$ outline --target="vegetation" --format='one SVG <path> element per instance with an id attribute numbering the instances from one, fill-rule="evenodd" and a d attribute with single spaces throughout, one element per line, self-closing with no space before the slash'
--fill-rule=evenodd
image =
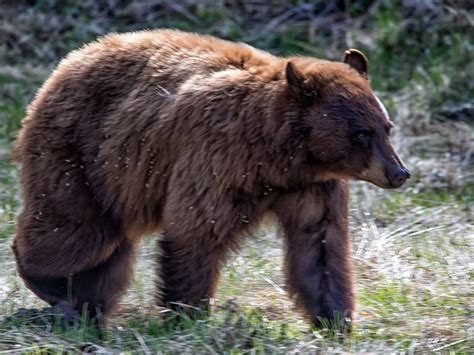
<path id="1" fill-rule="evenodd" d="M 470 353 L 474 345 L 473 335 L 474 273 L 472 266 L 474 227 L 474 53 L 473 38 L 474 8 L 469 1 L 312 1 L 294 0 L 285 2 L 247 1 L 164 1 L 22 0 L 0 3 L 0 351 L 30 353 L 93 351 L 104 352 L 114 351 L 175 353 L 183 351 L 213 353 L 312 351 L 336 352 L 345 351 L 415 352 L 428 351 Z M 213 34 L 223 38 L 245 42 L 280 55 L 299 54 L 338 60 L 347 47 L 361 48 L 369 56 L 373 86 L 388 107 L 397 128 L 393 139 L 414 175 L 407 187 L 396 191 L 384 191 L 365 183 L 354 183 L 351 204 L 351 227 L 358 278 L 358 314 L 352 335 L 333 329 L 319 331 L 311 329 L 287 298 L 281 268 L 283 255 L 282 246 L 273 229 L 262 229 L 225 268 L 212 316 L 195 321 L 169 314 L 153 306 L 154 283 L 149 272 L 156 252 L 153 237 L 144 243 L 131 289 L 127 292 L 117 316 L 105 331 L 88 326 L 86 318 L 72 328 L 64 327 L 56 317 L 38 309 L 46 306 L 28 291 L 16 275 L 9 243 L 15 229 L 14 220 L 21 207 L 16 167 L 10 161 L 11 146 L 25 111 L 35 92 L 64 54 L 103 33 L 158 27 L 171 27 Z"/>

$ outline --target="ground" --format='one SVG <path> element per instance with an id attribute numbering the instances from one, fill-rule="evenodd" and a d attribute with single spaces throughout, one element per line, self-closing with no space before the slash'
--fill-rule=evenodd
<path id="1" fill-rule="evenodd" d="M 158 351 L 174 353 L 180 351 L 216 353 L 307 351 L 311 350 L 360 352 L 369 351 L 438 351 L 468 353 L 474 346 L 474 267 L 472 259 L 474 243 L 474 168 L 473 47 L 469 40 L 472 29 L 472 9 L 440 8 L 419 10 L 426 15 L 407 19 L 398 11 L 376 2 L 362 10 L 355 7 L 341 23 L 334 19 L 339 9 L 333 9 L 325 15 L 317 12 L 313 20 L 306 20 L 304 3 L 279 10 L 272 20 L 251 19 L 247 27 L 241 8 L 235 12 L 243 19 L 231 18 L 229 10 L 218 4 L 208 9 L 189 5 L 165 9 L 156 6 L 150 10 L 144 5 L 158 2 L 128 2 L 112 17 L 108 8 L 87 7 L 59 6 L 55 0 L 41 5 L 0 5 L 0 57 L 0 350 L 30 353 L 65 351 Z M 351 188 L 351 228 L 357 272 L 357 315 L 352 336 L 342 333 L 332 324 L 333 330 L 311 330 L 286 296 L 282 267 L 282 242 L 270 226 L 259 230 L 225 267 L 213 313 L 208 319 L 162 323 L 163 314 L 153 306 L 154 284 L 150 270 L 154 268 L 155 239 L 151 237 L 143 243 L 132 286 L 125 296 L 117 314 L 106 331 L 100 332 L 88 326 L 86 318 L 72 330 L 34 310 L 47 306 L 26 289 L 16 274 L 13 257 L 9 247 L 21 201 L 16 167 L 10 162 L 11 146 L 27 103 L 62 55 L 97 34 L 111 30 L 141 28 L 138 19 L 145 17 L 155 26 L 194 28 L 228 38 L 245 41 L 278 54 L 302 53 L 337 60 L 345 47 L 355 46 L 364 49 L 370 59 L 373 86 L 388 108 L 396 125 L 393 140 L 413 175 L 407 186 L 397 191 L 382 190 L 367 183 L 353 182 Z M 333 29 L 327 33 L 313 33 L 312 25 Z M 43 24 L 55 40 L 44 41 Z M 257 7 L 252 16 L 262 16 Z"/>

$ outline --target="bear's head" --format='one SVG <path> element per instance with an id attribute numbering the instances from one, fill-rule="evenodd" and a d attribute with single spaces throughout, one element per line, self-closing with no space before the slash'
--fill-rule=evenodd
<path id="1" fill-rule="evenodd" d="M 287 94 L 291 97 L 291 110 L 301 126 L 306 129 L 308 152 L 308 160 L 324 172 L 322 179 L 343 178 L 350 178 L 368 181 L 382 188 L 398 188 L 410 177 L 410 173 L 397 154 L 389 140 L 390 132 L 393 126 L 385 107 L 370 88 L 367 59 L 363 53 L 353 48 L 345 52 L 343 63 L 320 61 L 308 58 L 291 58 L 286 65 Z"/>

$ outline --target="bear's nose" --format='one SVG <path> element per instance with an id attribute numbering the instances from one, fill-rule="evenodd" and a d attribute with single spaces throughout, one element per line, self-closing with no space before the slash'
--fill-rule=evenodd
<path id="1" fill-rule="evenodd" d="M 400 168 L 398 167 L 390 175 L 390 181 L 391 185 L 395 188 L 397 188 L 403 185 L 411 176 L 410 172 L 405 168 Z"/>

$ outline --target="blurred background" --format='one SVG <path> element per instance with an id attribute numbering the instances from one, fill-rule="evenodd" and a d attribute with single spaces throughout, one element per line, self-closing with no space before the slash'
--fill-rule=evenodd
<path id="1" fill-rule="evenodd" d="M 74 0 L 14 1 L 0 0 L 0 351 L 48 351 L 52 349 L 107 351 L 199 351 L 203 352 L 258 351 L 454 351 L 468 353 L 473 348 L 474 264 L 474 1 L 408 0 L 267 1 L 257 0 L 198 1 L 130 0 Z M 369 59 L 372 86 L 389 110 L 396 127 L 393 140 L 413 175 L 407 187 L 396 191 L 383 191 L 366 183 L 353 183 L 351 202 L 351 227 L 358 278 L 358 313 L 352 337 L 345 336 L 338 331 L 311 331 L 285 294 L 284 278 L 280 270 L 284 253 L 281 243 L 271 228 L 261 229 L 225 267 L 213 315 L 206 321 L 181 323 L 174 331 L 161 324 L 158 312 L 153 306 L 154 283 L 150 272 L 155 251 L 153 238 L 144 243 L 132 288 L 125 296 L 121 311 L 105 337 L 83 324 L 73 331 L 59 327 L 30 309 L 45 306 L 25 289 L 16 275 L 9 244 L 15 229 L 14 220 L 21 206 L 16 167 L 10 162 L 10 149 L 28 104 L 39 87 L 66 53 L 104 34 L 164 27 L 205 33 L 229 40 L 244 42 L 277 55 L 303 55 L 340 61 L 345 48 L 360 48 Z"/>

